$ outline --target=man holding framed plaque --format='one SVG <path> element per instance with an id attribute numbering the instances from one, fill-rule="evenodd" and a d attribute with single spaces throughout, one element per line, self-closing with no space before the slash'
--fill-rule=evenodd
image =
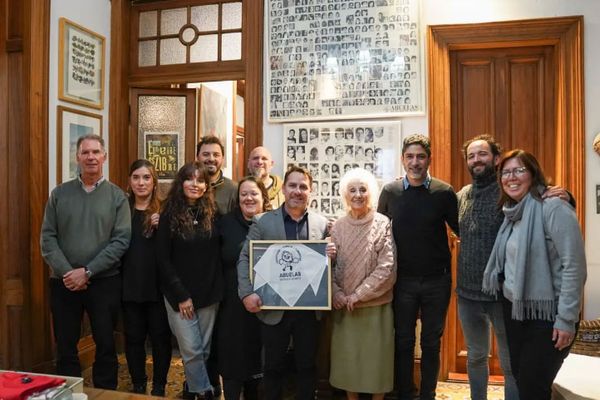
<path id="1" fill-rule="evenodd" d="M 296 398 L 300 400 L 313 400 L 316 383 L 316 356 L 318 340 L 320 312 L 312 310 L 298 310 L 291 309 L 261 310 L 263 301 L 256 292 L 250 278 L 250 242 L 256 240 L 283 240 L 291 242 L 301 240 L 324 240 L 327 234 L 327 218 L 307 210 L 312 184 L 312 177 L 306 169 L 291 165 L 285 175 L 282 190 L 286 200 L 280 208 L 255 217 L 251 226 L 237 264 L 238 274 L 238 292 L 248 312 L 256 313 L 261 322 L 261 332 L 265 350 L 264 383 L 266 400 L 281 400 L 284 380 L 284 359 L 291 336 L 293 338 L 297 371 L 296 384 Z M 327 256 L 335 257 L 335 246 L 330 243 L 327 247 Z"/>

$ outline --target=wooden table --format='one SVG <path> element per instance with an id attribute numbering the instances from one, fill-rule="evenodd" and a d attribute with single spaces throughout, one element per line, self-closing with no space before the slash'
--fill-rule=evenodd
<path id="1" fill-rule="evenodd" d="M 136 400 L 159 399 L 165 399 L 164 397 L 160 397 L 154 396 L 137 394 L 125 392 L 121 392 L 103 389 L 99 389 L 87 387 L 84 387 L 84 391 L 88 396 L 88 400 Z"/>

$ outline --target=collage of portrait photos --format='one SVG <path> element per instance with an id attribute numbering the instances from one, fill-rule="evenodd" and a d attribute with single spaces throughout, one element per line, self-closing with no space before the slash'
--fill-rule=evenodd
<path id="1" fill-rule="evenodd" d="M 268 106 L 269 120 L 275 121 L 338 119 L 415 114 L 423 112 L 423 101 L 421 79 L 421 64 L 418 16 L 418 0 L 269 0 L 269 64 L 267 81 L 269 98 Z"/>
<path id="2" fill-rule="evenodd" d="M 284 170 L 292 163 L 308 169 L 313 177 L 313 184 L 311 198 L 309 208 L 327 216 L 342 216 L 345 212 L 339 190 L 340 178 L 350 169 L 359 167 L 373 172 L 380 185 L 390 181 L 401 175 L 402 171 L 400 161 L 401 125 L 399 121 L 341 123 L 322 123 L 288 124 L 284 125 Z"/>

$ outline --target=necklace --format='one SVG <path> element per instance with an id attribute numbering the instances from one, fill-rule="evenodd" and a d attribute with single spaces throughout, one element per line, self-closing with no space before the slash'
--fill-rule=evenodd
<path id="1" fill-rule="evenodd" d="M 191 216 L 192 216 L 193 220 L 193 225 L 195 226 L 199 224 L 198 220 L 199 212 L 200 214 L 200 210 L 199 206 L 194 214 L 191 209 L 192 208 L 188 208 L 188 211 Z"/>

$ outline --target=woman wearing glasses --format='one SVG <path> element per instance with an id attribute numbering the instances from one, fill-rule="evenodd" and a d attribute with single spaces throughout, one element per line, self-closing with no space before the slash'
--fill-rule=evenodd
<path id="1" fill-rule="evenodd" d="M 198 162 L 189 162 L 179 170 L 167 197 L 158 227 L 156 241 L 161 277 L 161 288 L 165 297 L 169 324 L 173 333 L 176 337 L 184 364 L 186 383 L 184 390 L 184 398 L 195 398 L 195 393 L 203 394 L 204 399 L 212 400 L 213 394 L 205 363 L 209 356 L 212 333 L 219 303 L 223 294 L 223 282 L 220 252 L 220 239 L 215 221 L 217 212 L 213 197 L 208 170 Z"/>
<path id="2" fill-rule="evenodd" d="M 550 399 L 552 383 L 570 349 L 578 325 L 582 294 L 586 275 L 586 263 L 582 236 L 574 210 L 568 203 L 557 198 L 541 199 L 542 194 L 547 186 L 547 181 L 538 162 L 533 155 L 517 148 L 505 154 L 499 164 L 499 179 L 502 192 L 500 201 L 505 218 L 497 236 L 483 279 L 483 291 L 492 294 L 502 294 L 504 298 L 504 314 L 512 371 L 516 379 L 521 399 Z"/>

